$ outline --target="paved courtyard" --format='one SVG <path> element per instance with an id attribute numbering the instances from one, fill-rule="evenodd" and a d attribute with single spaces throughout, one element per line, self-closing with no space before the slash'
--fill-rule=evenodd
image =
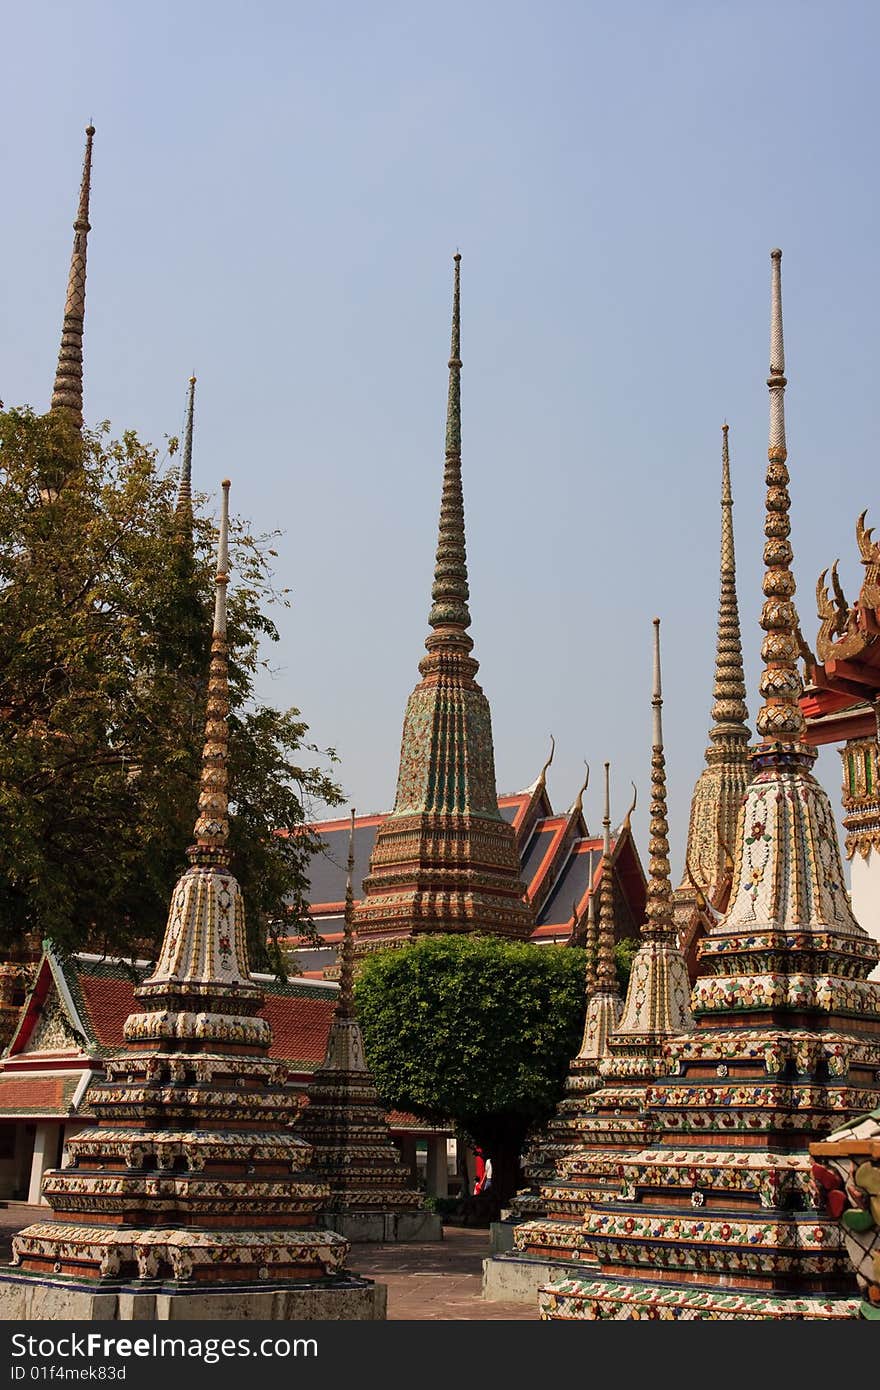
<path id="1" fill-rule="evenodd" d="M 347 1264 L 352 1271 L 388 1285 L 388 1320 L 537 1320 L 537 1307 L 520 1303 L 486 1302 L 481 1297 L 482 1261 L 489 1252 L 489 1234 L 487 1230 L 446 1227 L 443 1241 L 406 1244 L 354 1244 Z M 11 1203 L 0 1207 L 0 1263 L 8 1262 L 11 1252 L 11 1239 L 16 1232 L 32 1222 L 47 1219 L 48 1208 Z"/>
<path id="2" fill-rule="evenodd" d="M 537 1305 L 484 1301 L 481 1296 L 482 1262 L 489 1252 L 489 1230 L 445 1227 L 443 1241 L 410 1244 L 354 1245 L 347 1263 L 352 1272 L 363 1274 L 388 1285 L 388 1320 L 538 1320 Z"/>

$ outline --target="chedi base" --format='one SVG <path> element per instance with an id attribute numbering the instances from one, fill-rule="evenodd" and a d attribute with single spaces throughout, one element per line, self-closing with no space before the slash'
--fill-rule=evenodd
<path id="1" fill-rule="evenodd" d="M 0 1320 L 142 1321 L 149 1322 L 192 1320 L 242 1321 L 247 1320 L 284 1321 L 378 1320 L 386 1319 L 387 1286 L 352 1275 L 303 1282 L 226 1284 L 214 1289 L 202 1287 L 187 1289 L 172 1283 L 106 1280 L 100 1283 L 18 1272 L 8 1266 L 0 1270 Z"/>

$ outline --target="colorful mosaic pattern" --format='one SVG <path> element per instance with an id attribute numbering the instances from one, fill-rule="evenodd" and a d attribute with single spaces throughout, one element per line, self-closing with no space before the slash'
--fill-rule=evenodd
<path id="1" fill-rule="evenodd" d="M 876 737 L 848 741 L 840 751 L 843 764 L 843 804 L 846 812 L 843 823 L 846 829 L 845 850 L 847 858 L 851 859 L 856 853 L 867 860 L 872 850 L 880 853 L 880 786 L 878 782 L 878 745 Z"/>

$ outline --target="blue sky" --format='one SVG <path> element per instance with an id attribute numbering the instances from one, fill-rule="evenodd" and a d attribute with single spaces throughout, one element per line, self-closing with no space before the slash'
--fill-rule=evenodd
<path id="1" fill-rule="evenodd" d="M 68 4 L 33 2 L 5 14 L 6 69 L 0 103 L 7 213 L 1 231 L 5 331 L 0 337 L 0 397 L 47 406 L 57 347 L 85 122 L 96 123 L 86 338 L 86 415 L 157 441 L 180 430 L 189 371 L 199 376 L 194 479 L 210 492 L 229 474 L 234 507 L 261 528 L 280 527 L 278 578 L 293 594 L 264 694 L 301 709 L 317 742 L 337 747 L 345 792 L 361 811 L 388 808 L 393 798 L 403 710 L 423 651 L 441 484 L 452 252 L 461 247 L 464 477 L 475 652 L 492 706 L 499 791 L 517 790 L 535 778 L 552 730 L 558 742 L 549 790 L 560 807 L 572 801 L 587 757 L 596 771 L 585 809 L 598 826 L 602 760 L 613 760 L 614 816 L 623 815 L 632 778 L 642 791 L 635 829 L 644 847 L 649 766 L 651 617 L 662 616 L 674 875 L 680 875 L 689 801 L 708 731 L 717 598 L 720 423 L 730 420 L 740 600 L 752 721 L 757 705 L 770 247 L 782 245 L 795 560 L 803 631 L 815 637 L 814 579 L 837 554 L 848 592 L 859 584 L 854 519 L 865 505 L 880 519 L 874 450 L 878 312 L 876 143 L 879 10 L 869 3 L 751 3 L 420 3 Z M 838 808 L 839 760 L 826 750 L 817 769 Z"/>

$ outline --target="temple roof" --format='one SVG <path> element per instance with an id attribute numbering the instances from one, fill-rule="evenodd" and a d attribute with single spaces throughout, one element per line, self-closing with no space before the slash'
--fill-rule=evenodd
<path id="1" fill-rule="evenodd" d="M 573 904 L 577 904 L 579 918 L 585 912 L 591 890 L 597 891 L 601 882 L 602 838 L 589 835 L 581 810 L 555 815 L 545 787 L 537 799 L 531 789 L 498 797 L 499 812 L 514 826 L 520 856 L 521 874 L 537 916 L 532 941 L 568 942 L 574 926 Z M 327 946 L 335 947 L 341 939 L 349 823 L 347 818 L 317 822 L 313 826 L 325 847 L 310 860 L 310 915 Z M 632 933 L 635 937 L 645 909 L 645 876 L 629 827 L 621 827 L 612 834 L 612 859 L 619 891 L 632 923 Z M 355 866 L 353 878 L 356 902 L 361 896 L 361 884 L 369 869 L 369 862 L 379 826 L 387 819 L 384 812 L 356 817 L 354 840 Z M 311 975 L 320 976 L 319 954 L 303 940 L 301 966 Z M 293 937 L 288 945 L 298 945 Z"/>
<path id="2" fill-rule="evenodd" d="M 816 591 L 820 627 L 816 640 L 816 655 L 803 643 L 802 651 L 807 669 L 808 684 L 801 699 L 801 707 L 807 720 L 807 740 L 815 745 L 849 738 L 871 736 L 876 733 L 876 722 L 870 706 L 880 693 L 880 545 L 873 538 L 873 529 L 865 526 L 866 513 L 862 512 L 856 522 L 856 538 L 864 574 L 859 594 L 852 604 L 848 604 L 837 573 L 837 561 L 831 566 L 829 591 L 829 571 L 825 570 L 819 578 Z"/>
<path id="3" fill-rule="evenodd" d="M 0 1120 L 64 1118 L 80 1112 L 88 1097 L 88 1084 L 101 1073 L 103 1059 L 126 1053 L 122 1029 L 126 1018 L 135 1007 L 135 977 L 144 978 L 150 966 L 146 961 L 131 963 L 86 954 L 72 955 L 63 960 L 51 953 L 43 954 L 34 983 L 5 1056 L 0 1061 Z M 323 1060 L 338 993 L 336 983 L 292 977 L 285 984 L 266 974 L 253 974 L 265 997 L 261 1013 L 271 1024 L 273 1040 L 269 1055 L 291 1062 L 304 1081 Z M 391 1131 L 442 1132 L 442 1128 L 400 1110 L 388 1114 Z"/>
<path id="4" fill-rule="evenodd" d="M 134 989 L 151 968 L 148 962 L 129 963 L 85 954 L 73 955 L 63 959 L 47 952 L 40 963 L 35 984 L 24 1008 L 4 1061 L 20 1056 L 27 1048 L 47 1001 L 53 993 L 59 998 L 70 1030 L 70 1048 L 75 1053 L 101 1058 L 126 1052 L 122 1030 L 127 1017 L 136 1007 Z M 304 1070 L 312 1070 L 322 1059 L 337 992 L 335 984 L 291 978 L 285 984 L 268 975 L 254 974 L 254 979 L 266 995 L 261 1012 L 272 1025 L 273 1039 L 269 1055 L 291 1061 Z"/>

